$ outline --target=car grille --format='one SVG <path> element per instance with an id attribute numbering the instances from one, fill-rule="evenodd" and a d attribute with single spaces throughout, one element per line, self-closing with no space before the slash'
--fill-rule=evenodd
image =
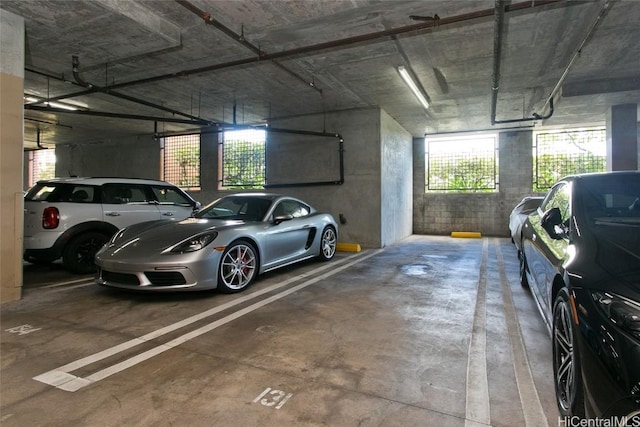
<path id="1" fill-rule="evenodd" d="M 107 271 L 102 269 L 101 275 L 103 280 L 110 282 L 128 285 L 138 285 L 140 284 L 137 276 L 133 274 L 120 273 Z"/>
<path id="2" fill-rule="evenodd" d="M 152 285 L 159 286 L 181 285 L 186 284 L 186 280 L 182 274 L 178 272 L 146 272 L 144 273 Z"/>

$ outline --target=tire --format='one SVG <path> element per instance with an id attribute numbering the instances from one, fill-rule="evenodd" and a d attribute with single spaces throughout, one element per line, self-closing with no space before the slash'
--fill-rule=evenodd
<path id="1" fill-rule="evenodd" d="M 327 226 L 323 230 L 320 241 L 320 252 L 317 258 L 323 261 L 327 261 L 331 260 L 334 256 L 336 251 L 337 241 L 337 237 L 335 229 L 331 226 Z"/>
<path id="2" fill-rule="evenodd" d="M 526 273 L 527 268 L 527 264 L 525 256 L 523 251 L 519 250 L 518 253 L 519 265 L 519 269 L 520 283 L 523 288 L 529 288 L 529 284 Z"/>
<path id="3" fill-rule="evenodd" d="M 89 274 L 96 271 L 95 260 L 95 256 L 98 250 L 109 240 L 109 236 L 99 232 L 86 232 L 74 237 L 65 247 L 63 251 L 63 265 L 70 271 L 77 274 Z"/>
<path id="4" fill-rule="evenodd" d="M 218 289 L 224 293 L 234 293 L 239 292 L 247 288 L 252 282 L 258 274 L 259 259 L 255 248 L 251 243 L 241 240 L 230 245 L 223 253 L 220 263 L 218 275 Z"/>
<path id="5" fill-rule="evenodd" d="M 554 382 L 558 409 L 563 417 L 578 417 L 583 418 L 585 414 L 584 401 L 584 395 L 576 329 L 573 319 L 568 290 L 563 287 L 554 300 L 553 311 L 552 337 Z"/>

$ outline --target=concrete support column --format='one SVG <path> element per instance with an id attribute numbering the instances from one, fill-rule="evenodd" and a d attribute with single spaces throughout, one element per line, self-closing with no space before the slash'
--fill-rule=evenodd
<path id="1" fill-rule="evenodd" d="M 23 220 L 23 199 L 22 195 L 23 183 L 23 93 L 24 67 L 24 18 L 0 9 L 0 69 L 0 272 L 0 303 L 21 298 L 22 280 Z"/>
<path id="2" fill-rule="evenodd" d="M 638 159 L 639 155 L 638 140 L 638 108 L 637 104 L 625 104 L 612 106 L 607 114 L 606 125 L 607 149 L 607 171 L 640 170 L 640 165 Z"/>

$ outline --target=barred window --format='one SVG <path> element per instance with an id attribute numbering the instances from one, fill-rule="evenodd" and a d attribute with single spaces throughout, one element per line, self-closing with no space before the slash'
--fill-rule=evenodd
<path id="1" fill-rule="evenodd" d="M 36 184 L 40 180 L 47 179 L 55 177 L 55 165 L 56 159 L 55 154 L 55 150 L 51 149 L 31 151 L 30 150 L 28 159 L 29 169 L 29 179 L 28 186 L 30 187 Z"/>
<path id="2" fill-rule="evenodd" d="M 533 172 L 533 191 L 546 191 L 558 180 L 565 176 L 578 173 L 599 172 L 606 170 L 606 128 L 592 128 L 590 129 L 574 129 L 551 132 L 541 132 L 535 133 L 533 152 L 534 167 Z"/>
<path id="3" fill-rule="evenodd" d="M 425 140 L 426 156 L 425 154 L 426 176 L 425 191 L 470 192 L 492 192 L 497 190 L 497 158 L 496 135 L 483 135 L 472 137 L 466 136 L 439 138 L 429 138 Z"/>
<path id="4" fill-rule="evenodd" d="M 199 190 L 201 185 L 200 180 L 200 134 L 190 134 L 186 135 L 174 136 L 163 138 L 162 149 L 162 179 L 187 190 Z"/>
<path id="5" fill-rule="evenodd" d="M 222 152 L 222 176 L 221 183 L 223 188 L 238 189 L 259 189 L 264 188 L 265 182 L 265 166 L 266 134 L 265 130 L 249 129 L 250 130 L 228 131 L 223 133 Z"/>

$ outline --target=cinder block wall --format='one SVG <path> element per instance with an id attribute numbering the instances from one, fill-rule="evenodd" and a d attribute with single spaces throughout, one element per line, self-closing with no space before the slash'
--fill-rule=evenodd
<path id="1" fill-rule="evenodd" d="M 413 233 L 418 234 L 426 234 L 447 235 L 454 231 L 474 231 L 491 236 L 508 236 L 508 221 L 511 210 L 524 196 L 534 194 L 532 190 L 532 131 L 507 131 L 499 133 L 499 147 L 498 156 L 499 184 L 497 193 L 461 194 L 451 194 L 439 192 L 425 192 L 425 160 L 424 139 L 413 139 L 414 162 Z"/>

